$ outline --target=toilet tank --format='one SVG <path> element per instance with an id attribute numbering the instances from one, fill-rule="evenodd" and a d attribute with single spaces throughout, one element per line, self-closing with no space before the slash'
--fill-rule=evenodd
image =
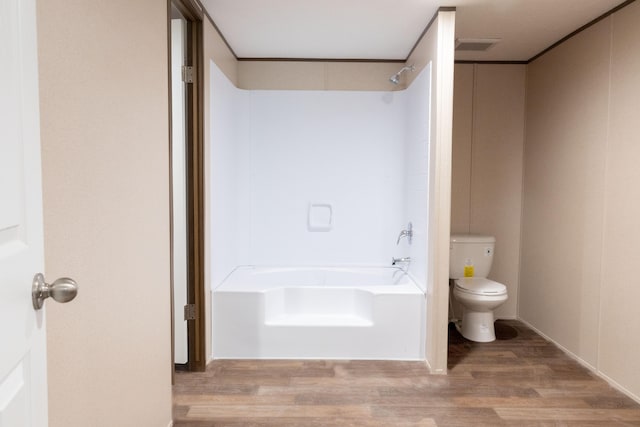
<path id="1" fill-rule="evenodd" d="M 495 238 L 492 236 L 465 234 L 452 234 L 450 238 L 450 257 L 449 278 L 456 279 L 472 275 L 474 277 L 487 277 L 491 269 L 495 244 Z M 467 271 L 467 276 L 465 276 L 465 266 Z"/>

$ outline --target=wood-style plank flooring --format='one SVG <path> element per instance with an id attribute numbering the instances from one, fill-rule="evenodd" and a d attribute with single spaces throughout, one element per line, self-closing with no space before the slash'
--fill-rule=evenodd
<path id="1" fill-rule="evenodd" d="M 290 426 L 551 426 L 640 426 L 640 405 L 617 391 L 574 361 L 553 345 L 518 321 L 497 321 L 496 326 L 497 341 L 480 345 L 466 340 L 451 326 L 449 333 L 449 374 L 445 376 L 429 375 L 422 362 L 363 361 L 213 361 L 204 373 L 177 373 L 174 389 L 174 427 L 223 426 L 285 427 Z"/>

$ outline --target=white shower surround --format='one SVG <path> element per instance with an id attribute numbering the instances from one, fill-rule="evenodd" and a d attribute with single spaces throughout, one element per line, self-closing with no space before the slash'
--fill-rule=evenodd
<path id="1" fill-rule="evenodd" d="M 408 271 L 417 286 L 424 292 L 426 288 L 428 223 L 430 66 L 426 67 L 407 90 L 392 92 L 330 91 L 246 91 L 235 88 L 215 65 L 211 62 L 211 237 L 211 288 L 217 288 L 237 266 L 287 266 L 375 267 L 388 266 L 392 257 L 412 256 Z M 309 204 L 331 205 L 332 219 L 330 231 L 311 231 L 308 225 Z M 414 237 L 411 245 L 404 239 L 396 246 L 396 238 L 410 220 L 414 224 Z M 420 338 L 416 344 L 424 358 L 424 322 L 420 322 Z M 216 295 L 214 291 L 214 335 L 219 332 L 217 322 L 229 324 L 216 316 Z M 223 357 L 220 349 L 214 336 L 213 357 Z M 246 316 L 254 316 L 253 309 L 246 304 Z"/>

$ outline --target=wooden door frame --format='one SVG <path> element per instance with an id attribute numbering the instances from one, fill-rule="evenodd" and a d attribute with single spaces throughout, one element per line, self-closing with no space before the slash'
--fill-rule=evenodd
<path id="1" fill-rule="evenodd" d="M 171 6 L 175 6 L 187 20 L 187 34 L 188 38 L 187 61 L 194 69 L 193 82 L 187 85 L 185 106 L 187 111 L 186 134 L 186 173 L 187 189 L 186 193 L 187 207 L 187 267 L 188 271 L 187 282 L 187 304 L 195 305 L 195 320 L 187 320 L 188 336 L 188 362 L 185 366 L 174 365 L 177 369 L 182 368 L 191 371 L 205 371 L 207 362 L 205 334 L 206 328 L 205 321 L 204 246 L 205 225 L 204 214 L 205 187 L 204 178 L 204 151 L 203 114 L 204 108 L 203 85 L 203 10 L 196 0 L 167 0 L 167 6 L 169 81 L 169 105 L 171 106 L 171 85 L 172 81 L 171 64 Z M 174 318 L 173 297 L 173 220 L 171 220 L 171 329 L 172 333 L 171 348 L 173 365 Z M 171 108 L 169 108 L 170 162 L 170 190 L 171 218 L 173 218 L 173 196 L 171 188 L 171 181 L 173 168 L 171 164 L 172 137 L 171 120 Z"/>

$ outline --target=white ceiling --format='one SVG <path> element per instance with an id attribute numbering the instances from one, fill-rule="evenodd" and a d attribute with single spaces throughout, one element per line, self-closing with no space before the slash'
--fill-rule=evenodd
<path id="1" fill-rule="evenodd" d="M 439 6 L 456 6 L 456 38 L 498 38 L 502 41 L 486 52 L 456 52 L 456 60 L 503 60 L 512 61 L 527 60 L 571 32 L 623 2 L 623 0 L 450 0 L 445 3 L 429 0 L 202 0 L 203 4 L 228 42 L 239 58 L 322 58 L 345 59 L 405 59 Z"/>

